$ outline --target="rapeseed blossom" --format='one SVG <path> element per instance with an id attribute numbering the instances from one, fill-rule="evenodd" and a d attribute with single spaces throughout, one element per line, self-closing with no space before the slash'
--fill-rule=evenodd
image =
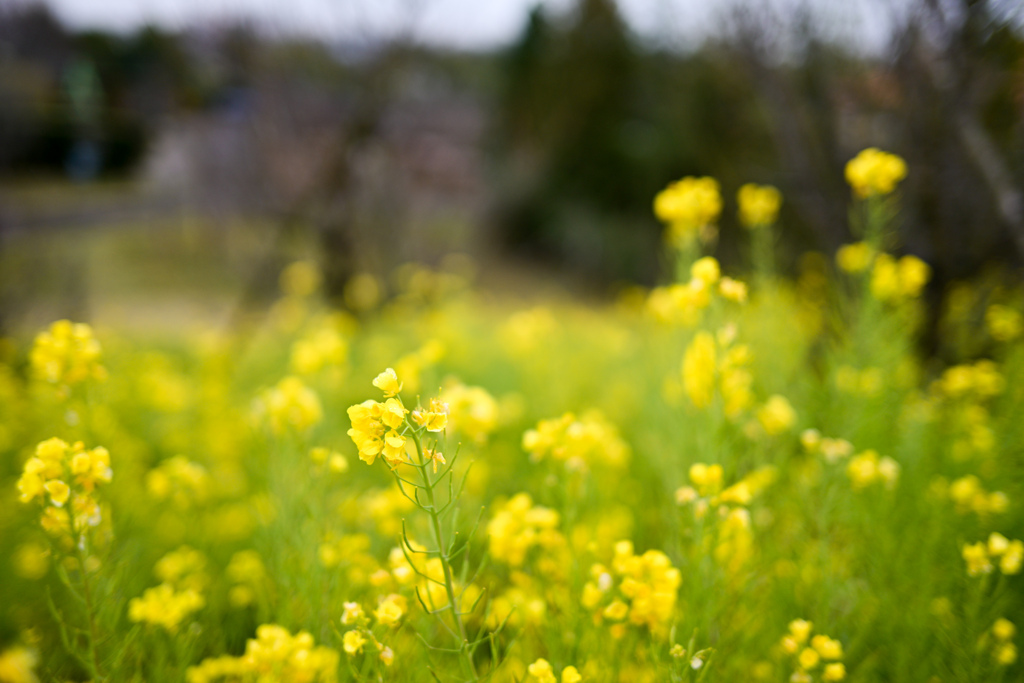
<path id="1" fill-rule="evenodd" d="M 297 377 L 285 377 L 274 387 L 264 392 L 262 399 L 258 406 L 258 414 L 265 417 L 273 431 L 280 434 L 291 429 L 300 433 L 307 431 L 321 421 L 323 413 L 319 397 Z"/>
<path id="2" fill-rule="evenodd" d="M 87 450 L 82 442 L 70 444 L 55 437 L 37 444 L 34 456 L 25 461 L 17 486 L 21 503 L 41 502 L 44 507 L 40 523 L 45 530 L 56 536 L 65 536 L 71 533 L 81 534 L 90 528 L 98 526 L 102 518 L 100 506 L 95 496 L 97 486 L 108 483 L 113 479 L 109 452 L 102 446 Z"/>
<path id="3" fill-rule="evenodd" d="M 844 679 L 846 675 L 845 665 L 839 661 L 844 657 L 842 642 L 823 634 L 816 634 L 812 637 L 814 623 L 801 619 L 790 621 L 787 634 L 781 640 L 781 649 L 793 658 L 794 670 L 790 680 L 808 682 L 812 680 L 812 674 L 821 666 L 821 678 L 825 681 L 839 681 Z"/>
<path id="4" fill-rule="evenodd" d="M 703 230 L 713 227 L 722 210 L 722 201 L 717 180 L 709 177 L 687 177 L 670 184 L 654 198 L 654 212 L 657 218 L 668 225 L 668 240 L 678 246 L 691 241 Z"/>
<path id="5" fill-rule="evenodd" d="M 155 587 L 147 589 L 141 597 L 133 598 L 129 604 L 128 616 L 131 621 L 159 626 L 171 633 L 176 632 L 183 621 L 205 605 L 205 598 L 192 588 L 177 591 L 167 582 Z"/>
<path id="6" fill-rule="evenodd" d="M 774 223 L 782 203 L 781 193 L 773 186 L 762 186 L 749 183 L 742 186 L 738 192 L 737 197 L 740 221 L 745 227 L 753 229 Z"/>
<path id="7" fill-rule="evenodd" d="M 30 356 L 30 361 L 33 373 L 38 378 L 50 384 L 67 388 L 91 379 L 101 380 L 106 378 L 106 370 L 100 363 L 101 347 L 90 326 L 83 323 L 73 323 L 67 320 L 60 320 L 53 323 L 48 330 L 37 334 Z"/>
<path id="8" fill-rule="evenodd" d="M 339 655 L 335 650 L 322 646 L 316 646 L 313 638 L 308 632 L 302 631 L 295 634 L 276 624 L 263 624 L 256 629 L 256 638 L 247 641 L 244 655 L 237 657 L 224 656 L 205 659 L 200 665 L 188 668 L 186 677 L 187 683 L 214 683 L 219 680 L 228 681 L 245 680 L 287 683 L 336 683 Z"/>
<path id="9" fill-rule="evenodd" d="M 35 673 L 35 669 L 38 664 L 38 657 L 34 651 L 21 646 L 17 646 L 0 652 L 0 680 L 4 683 L 38 683 L 38 679 Z"/>
<path id="10" fill-rule="evenodd" d="M 632 625 L 649 628 L 655 635 L 664 636 L 673 617 L 681 576 L 664 552 L 650 549 L 642 555 L 635 555 L 632 541 L 624 540 L 615 544 L 610 569 L 599 563 L 590 568 L 591 581 L 584 585 L 581 604 L 592 612 L 596 623 L 625 621 Z M 624 635 L 623 624 L 613 624 L 612 636 Z"/>
<path id="11" fill-rule="evenodd" d="M 535 462 L 546 458 L 563 463 L 568 467 L 576 469 L 597 464 L 606 464 L 615 467 L 624 466 L 629 458 L 630 449 L 614 426 L 598 411 L 589 411 L 578 418 L 574 413 L 567 413 L 558 418 L 541 420 L 536 427 L 525 432 L 522 439 L 522 446 Z"/>
<path id="12" fill-rule="evenodd" d="M 560 521 L 560 515 L 550 508 L 534 505 L 532 498 L 528 493 L 521 493 L 514 496 L 503 505 L 497 508 L 487 527 L 490 554 L 493 559 L 506 563 L 513 567 L 518 567 L 524 564 L 528 552 L 535 547 L 548 548 L 562 544 L 563 539 L 557 528 Z"/>
<path id="13" fill-rule="evenodd" d="M 897 184 L 905 178 L 907 174 L 906 164 L 903 159 L 897 156 L 872 147 L 861 151 L 858 155 L 848 162 L 845 169 L 845 178 L 858 197 L 867 197 L 890 194 L 895 188 Z"/>

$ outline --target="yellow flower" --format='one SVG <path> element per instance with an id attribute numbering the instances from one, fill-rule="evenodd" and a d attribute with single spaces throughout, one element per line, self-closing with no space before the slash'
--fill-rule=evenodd
<path id="1" fill-rule="evenodd" d="M 322 408 L 317 394 L 311 389 L 307 387 L 296 377 L 286 377 L 279 382 L 277 386 L 265 392 L 261 406 L 274 432 L 281 433 L 290 428 L 300 432 L 306 431 L 322 420 Z"/>
<path id="2" fill-rule="evenodd" d="M 1015 540 L 1010 542 L 1000 561 L 1000 571 L 1006 575 L 1011 575 L 1019 573 L 1024 563 L 1024 543 L 1020 540 Z"/>
<path id="3" fill-rule="evenodd" d="M 856 195 L 863 198 L 874 195 L 885 195 L 891 193 L 899 182 L 906 177 L 907 169 L 904 160 L 898 156 L 873 148 L 869 148 L 862 151 L 846 165 L 845 173 L 846 179 L 854 191 Z"/>
<path id="4" fill-rule="evenodd" d="M 769 435 L 777 435 L 791 428 L 796 420 L 796 413 L 786 398 L 779 395 L 772 395 L 757 414 L 757 418 L 765 432 Z"/>
<path id="5" fill-rule="evenodd" d="M 582 677 L 575 666 L 570 665 L 564 668 L 561 675 L 561 683 L 580 683 Z"/>
<path id="6" fill-rule="evenodd" d="M 797 643 L 801 644 L 806 642 L 813 628 L 813 623 L 802 619 L 797 619 L 790 622 L 788 627 L 790 633 Z"/>
<path id="7" fill-rule="evenodd" d="M 392 430 L 387 433 L 384 438 L 384 444 L 382 452 L 383 457 L 387 460 L 390 465 L 394 465 L 406 462 L 406 448 L 407 438 Z"/>
<path id="8" fill-rule="evenodd" d="M 361 606 L 358 602 L 345 602 L 343 605 L 343 614 L 341 618 L 341 624 L 348 625 L 358 623 L 365 619 L 365 614 Z"/>
<path id="9" fill-rule="evenodd" d="M 898 274 L 900 286 L 900 295 L 906 298 L 913 298 L 918 296 L 931 277 L 931 267 L 920 259 L 912 255 L 905 255 L 898 262 Z"/>
<path id="10" fill-rule="evenodd" d="M 395 626 L 398 624 L 405 612 L 405 598 L 396 594 L 391 594 L 382 600 L 378 607 L 374 612 L 374 616 L 379 623 L 385 626 Z"/>
<path id="11" fill-rule="evenodd" d="M 763 186 L 749 183 L 742 186 L 738 192 L 737 197 L 739 208 L 739 217 L 742 224 L 748 228 L 754 228 L 774 223 L 782 203 L 781 193 L 775 188 L 771 186 Z"/>
<path id="12" fill-rule="evenodd" d="M 439 465 L 447 464 L 442 452 L 438 450 L 424 448 L 423 454 L 424 458 L 432 464 L 433 473 L 436 474 Z"/>
<path id="13" fill-rule="evenodd" d="M 679 245 L 694 237 L 699 230 L 715 223 L 721 211 L 722 202 L 717 181 L 709 177 L 687 177 L 671 184 L 656 196 L 654 202 L 654 212 L 658 219 L 669 225 L 670 240 Z"/>
<path id="14" fill-rule="evenodd" d="M 420 426 L 431 432 L 439 432 L 444 431 L 447 425 L 449 408 L 446 403 L 438 398 L 431 398 L 428 408 L 417 408 L 412 413 L 412 418 L 415 423 Z"/>
<path id="15" fill-rule="evenodd" d="M 33 374 L 38 378 L 49 383 L 69 386 L 91 379 L 105 379 L 106 371 L 100 364 L 101 348 L 90 326 L 82 323 L 74 324 L 67 320 L 60 320 L 53 323 L 48 330 L 40 333 L 36 338 L 30 356 L 30 361 Z"/>
<path id="16" fill-rule="evenodd" d="M 747 285 L 743 282 L 727 277 L 723 277 L 719 283 L 719 292 L 723 298 L 739 303 L 745 303 L 748 296 L 748 292 Z"/>
<path id="17" fill-rule="evenodd" d="M 847 474 L 856 490 L 870 485 L 880 477 L 879 470 L 879 457 L 877 452 L 872 449 L 869 449 L 859 454 L 851 459 L 847 466 Z"/>
<path id="18" fill-rule="evenodd" d="M 989 554 L 993 556 L 999 556 L 1004 554 L 1009 547 L 1010 540 L 998 532 L 994 532 L 990 534 L 987 544 Z"/>
<path id="19" fill-rule="evenodd" d="M 837 640 L 832 639 L 827 636 L 819 634 L 814 636 L 811 641 L 812 646 L 820 655 L 824 660 L 837 660 L 843 658 L 843 651 L 841 642 Z"/>
<path id="20" fill-rule="evenodd" d="M 964 545 L 962 551 L 962 555 L 967 564 L 967 571 L 969 576 L 977 576 L 990 573 L 993 569 L 987 550 L 986 546 L 982 541 L 974 544 Z"/>
<path id="21" fill-rule="evenodd" d="M 1006 666 L 1012 665 L 1017 660 L 1018 654 L 1016 646 L 1012 643 L 1001 643 L 997 648 L 994 654 L 996 661 L 999 665 Z"/>
<path id="22" fill-rule="evenodd" d="M 557 529 L 561 518 L 556 511 L 540 506 L 535 506 L 529 494 L 519 493 L 511 498 L 503 505 L 497 508 L 487 527 L 491 559 L 506 563 L 512 567 L 519 567 L 523 565 L 530 550 L 537 546 L 551 546 L 561 544 L 563 540 Z"/>
<path id="23" fill-rule="evenodd" d="M 343 635 L 343 649 L 348 655 L 353 656 L 361 652 L 367 640 L 359 630 L 350 630 Z"/>
<path id="24" fill-rule="evenodd" d="M 182 621 L 206 604 L 202 596 L 190 588 L 177 593 L 170 584 L 164 583 L 154 588 L 147 589 L 140 598 L 133 598 L 129 604 L 129 619 L 134 622 L 141 622 L 160 626 L 171 633 L 175 632 Z"/>
<path id="25" fill-rule="evenodd" d="M 613 621 L 620 621 L 627 616 L 629 608 L 627 604 L 619 600 L 616 600 L 609 604 L 604 610 L 603 615 L 605 618 Z"/>
<path id="26" fill-rule="evenodd" d="M 986 322 L 989 332 L 993 339 L 1000 342 L 1009 342 L 1019 337 L 1024 331 L 1024 319 L 1019 312 L 1012 308 L 998 304 L 992 304 L 986 312 Z"/>
<path id="27" fill-rule="evenodd" d="M 315 683 L 336 683 L 339 654 L 333 649 L 315 645 L 312 635 L 304 631 L 292 635 L 287 629 L 275 624 L 263 624 L 256 629 L 256 638 L 247 641 L 244 655 L 237 657 L 225 656 L 206 659 L 197 666 L 189 668 L 186 673 L 186 683 L 219 683 L 225 680 L 238 681 L 268 681 Z"/>
<path id="28" fill-rule="evenodd" d="M 721 274 L 719 263 L 714 257 L 707 256 L 699 259 L 691 265 L 691 275 L 694 279 L 698 280 L 708 287 L 712 286 L 719 281 Z"/>
<path id="29" fill-rule="evenodd" d="M 870 245 L 866 242 L 859 242 L 840 247 L 836 254 L 836 262 L 840 269 L 848 273 L 854 274 L 862 272 L 868 269 L 874 261 L 875 255 L 874 251 Z"/>
<path id="30" fill-rule="evenodd" d="M 798 656 L 798 662 L 801 668 L 808 670 L 815 668 L 820 663 L 820 657 L 817 651 L 809 647 L 803 649 Z"/>
<path id="31" fill-rule="evenodd" d="M 832 663 L 825 666 L 822 676 L 823 680 L 831 682 L 844 680 L 846 674 L 845 665 L 841 663 Z"/>
<path id="32" fill-rule="evenodd" d="M 391 368 L 387 368 L 384 372 L 380 373 L 373 381 L 373 385 L 384 392 L 385 397 L 389 398 L 397 395 L 402 390 L 402 384 L 399 380 L 395 371 Z"/>
<path id="33" fill-rule="evenodd" d="M 4 683 L 39 683 L 34 671 L 38 663 L 38 658 L 34 652 L 23 647 L 18 646 L 0 652 L 0 680 Z"/>
<path id="34" fill-rule="evenodd" d="M 994 624 L 991 630 L 993 634 L 998 640 L 1007 641 L 1012 639 L 1016 632 L 1016 628 L 1014 624 L 1005 618 L 999 618 Z"/>
<path id="35" fill-rule="evenodd" d="M 540 658 L 528 666 L 528 673 L 540 683 L 557 683 L 557 682 L 550 664 L 547 660 Z"/>
<path id="36" fill-rule="evenodd" d="M 697 488 L 701 495 L 706 496 L 716 493 L 720 490 L 723 478 L 723 468 L 718 464 L 714 464 L 709 466 L 703 463 L 696 463 L 690 466 L 688 474 L 690 479 Z"/>

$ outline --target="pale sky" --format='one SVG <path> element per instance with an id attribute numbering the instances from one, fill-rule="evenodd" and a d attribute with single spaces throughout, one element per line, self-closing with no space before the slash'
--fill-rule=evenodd
<path id="1" fill-rule="evenodd" d="M 149 23 L 175 28 L 244 16 L 278 30 L 308 34 L 327 39 L 352 40 L 381 37 L 401 33 L 423 42 L 463 48 L 490 47 L 510 42 L 521 31 L 530 7 L 539 4 L 557 13 L 573 5 L 575 0 L 44 0 L 64 22 L 76 27 L 93 27 L 124 31 Z M 637 35 L 681 46 L 694 43 L 717 25 L 717 17 L 742 0 L 618 0 L 619 9 Z M 883 44 L 889 24 L 886 8 L 899 5 L 901 0 L 819 0 L 811 3 L 843 37 L 874 48 Z M 802 0 L 745 0 L 789 9 Z"/>

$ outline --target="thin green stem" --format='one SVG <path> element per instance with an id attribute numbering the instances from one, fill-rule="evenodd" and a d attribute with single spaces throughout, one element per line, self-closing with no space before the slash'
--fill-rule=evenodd
<path id="1" fill-rule="evenodd" d="M 426 460 L 423 455 L 421 443 L 416 432 L 412 430 L 411 435 L 416 448 L 419 469 L 423 483 L 422 489 L 426 492 L 429 507 L 421 506 L 429 514 L 437 548 L 437 553 L 441 561 L 444 575 L 444 583 L 451 613 L 460 639 L 460 659 L 465 673 L 473 681 L 479 680 L 469 649 L 469 644 L 454 587 L 453 573 L 444 538 L 434 492 L 434 482 L 431 481 Z"/>
<path id="2" fill-rule="evenodd" d="M 84 536 L 80 542 L 75 544 L 76 552 L 78 560 L 86 612 L 86 616 L 89 628 L 87 632 L 90 658 L 93 669 L 92 673 L 93 677 L 102 680 L 104 679 L 101 669 L 97 652 L 98 632 L 93 606 L 91 586 L 86 565 L 86 554 L 84 550 Z"/>

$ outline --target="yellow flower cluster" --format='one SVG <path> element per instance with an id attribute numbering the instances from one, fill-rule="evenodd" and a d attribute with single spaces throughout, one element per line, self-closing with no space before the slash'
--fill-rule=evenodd
<path id="1" fill-rule="evenodd" d="M 974 475 L 966 475 L 953 481 L 946 490 L 941 479 L 937 480 L 934 484 L 937 493 L 947 493 L 950 499 L 954 503 L 956 511 L 960 514 L 974 513 L 980 516 L 1005 513 L 1009 506 L 1008 497 L 1002 491 L 989 492 L 984 488 L 979 478 Z"/>
<path id="2" fill-rule="evenodd" d="M 855 157 L 846 164 L 845 175 L 847 181 L 858 197 L 865 197 L 890 194 L 895 188 L 897 184 L 905 178 L 907 174 L 906 163 L 899 156 L 882 151 L 876 148 L 868 148 L 863 150 Z"/>
<path id="3" fill-rule="evenodd" d="M 824 663 L 820 678 L 825 682 L 841 681 L 846 677 L 845 665 L 839 661 L 844 657 L 842 643 L 823 634 L 812 635 L 813 624 L 801 618 L 790 622 L 787 635 L 782 638 L 781 645 L 783 651 L 793 657 L 795 670 L 790 679 L 795 683 L 810 683 L 812 679 L 812 672 Z"/>
<path id="4" fill-rule="evenodd" d="M 896 303 L 914 299 L 919 296 L 924 287 L 931 278 L 931 268 L 927 263 L 912 255 L 906 255 L 897 260 L 888 254 L 882 253 L 875 260 L 870 282 L 870 291 L 875 298 L 886 303 Z"/>
<path id="5" fill-rule="evenodd" d="M 535 462 L 546 458 L 563 463 L 570 469 L 581 469 L 597 463 L 620 467 L 627 463 L 630 452 L 629 446 L 623 441 L 616 427 L 608 421 L 600 411 L 593 410 L 578 418 L 572 413 L 567 413 L 558 418 L 541 420 L 536 427 L 525 432 L 522 438 L 522 446 Z"/>
<path id="6" fill-rule="evenodd" d="M 398 395 L 402 388 L 402 384 L 394 370 L 389 368 L 373 379 L 373 384 L 384 393 L 385 401 L 381 402 L 371 400 L 349 407 L 347 412 L 352 425 L 348 433 L 358 449 L 360 459 L 371 466 L 379 454 L 393 467 L 407 461 L 407 438 L 400 432 L 406 425 L 406 416 L 408 412 Z"/>
<path id="7" fill-rule="evenodd" d="M 900 470 L 899 463 L 887 456 L 880 457 L 876 450 L 868 449 L 851 458 L 847 466 L 846 471 L 854 489 L 862 489 L 874 483 L 881 483 L 888 488 L 893 488 L 898 481 Z"/>
<path id="8" fill-rule="evenodd" d="M 866 271 L 874 262 L 876 254 L 874 249 L 865 241 L 841 246 L 836 253 L 836 262 L 838 267 L 845 272 L 854 274 Z"/>
<path id="9" fill-rule="evenodd" d="M 678 246 L 688 243 L 702 230 L 712 227 L 717 220 L 722 210 L 722 201 L 718 182 L 710 177 L 693 177 L 689 176 L 673 183 L 657 194 L 654 201 L 654 212 L 657 218 L 668 225 L 668 237 L 671 242 Z"/>
<path id="10" fill-rule="evenodd" d="M 35 652 L 24 647 L 18 646 L 0 652 L 0 682 L 7 683 L 39 683 L 34 671 L 38 663 L 38 657 Z"/>
<path id="11" fill-rule="evenodd" d="M 745 283 L 728 277 L 722 277 L 718 261 L 711 256 L 699 258 L 691 267 L 691 279 L 686 283 L 678 283 L 652 289 L 646 301 L 647 311 L 660 322 L 690 326 L 696 325 L 703 313 L 711 304 L 716 293 L 724 299 L 743 304 L 747 298 L 747 287 Z"/>
<path id="12" fill-rule="evenodd" d="M 211 483 L 209 475 L 204 467 L 187 459 L 183 456 L 175 456 L 165 460 L 146 474 L 145 483 L 148 494 L 157 502 L 169 502 L 176 508 L 187 509 L 207 499 Z"/>
<path id="13" fill-rule="evenodd" d="M 347 358 L 348 350 L 348 344 L 344 336 L 331 326 L 324 326 L 315 330 L 307 336 L 295 342 L 292 347 L 290 363 L 293 371 L 301 375 L 309 375 L 314 374 L 327 367 L 336 367 L 344 364 Z"/>
<path id="14" fill-rule="evenodd" d="M 886 253 L 877 253 L 873 247 L 865 241 L 841 246 L 836 255 L 836 263 L 841 270 L 851 274 L 861 273 L 871 269 L 870 282 L 870 291 L 875 298 L 881 301 L 894 304 L 917 298 L 931 278 L 931 268 L 927 263 L 912 255 L 906 255 L 898 259 Z"/>
<path id="15" fill-rule="evenodd" d="M 714 559 L 731 574 L 736 575 L 753 555 L 753 538 L 749 511 L 744 507 L 773 482 L 777 475 L 776 468 L 769 466 L 759 468 L 734 484 L 722 490 L 723 472 L 721 465 L 696 463 L 689 468 L 689 477 L 693 486 L 684 486 L 677 490 L 675 496 L 677 503 L 681 505 L 692 505 L 695 517 L 702 520 L 710 509 L 717 509 L 716 521 L 717 539 L 714 551 Z"/>
<path id="16" fill-rule="evenodd" d="M 522 571 L 515 571 L 510 574 L 510 586 L 501 593 L 493 597 L 488 603 L 486 622 L 489 628 L 495 629 L 504 624 L 514 627 L 528 626 L 537 628 L 546 623 L 547 603 L 542 593 L 543 579 L 533 577 Z"/>
<path id="17" fill-rule="evenodd" d="M 154 567 L 154 574 L 162 582 L 177 588 L 191 589 L 197 592 L 203 591 L 209 585 L 209 577 L 206 572 L 207 561 L 205 556 L 199 551 L 185 545 L 163 556 Z"/>
<path id="18" fill-rule="evenodd" d="M 749 183 L 742 186 L 738 192 L 737 197 L 739 209 L 739 217 L 742 224 L 751 229 L 771 224 L 775 222 L 782 203 L 781 193 L 773 186 L 762 186 Z"/>
<path id="19" fill-rule="evenodd" d="M 649 550 L 642 555 L 635 555 L 632 541 L 624 540 L 616 543 L 610 569 L 599 563 L 590 568 L 590 579 L 584 586 L 581 603 L 587 610 L 592 610 L 595 623 L 612 622 L 612 636 L 619 637 L 625 634 L 625 622 L 638 626 L 645 626 L 658 636 L 665 635 L 672 621 L 681 577 L 679 570 L 673 566 L 667 555 L 657 550 Z"/>
<path id="20" fill-rule="evenodd" d="M 561 518 L 556 511 L 542 506 L 534 505 L 532 497 L 526 493 L 519 493 L 497 508 L 487 527 L 490 554 L 493 559 L 516 568 L 523 565 L 530 550 L 535 547 L 548 548 L 562 545 L 564 539 L 557 529 Z"/>
<path id="21" fill-rule="evenodd" d="M 94 493 L 97 486 L 111 481 L 112 475 L 109 452 L 103 446 L 87 450 L 80 441 L 70 445 L 58 438 L 52 438 L 37 444 L 34 456 L 27 460 L 17 484 L 21 502 L 26 503 L 39 499 L 46 503 L 41 522 L 44 529 L 54 535 L 67 535 L 73 530 L 80 534 L 88 528 L 97 526 L 101 520 L 101 510 Z M 66 507 L 70 500 L 71 515 Z"/>
<path id="22" fill-rule="evenodd" d="M 275 624 L 264 624 L 257 628 L 255 639 L 248 639 L 244 655 L 237 657 L 225 656 L 206 659 L 197 666 L 188 668 L 186 677 L 187 683 L 212 683 L 218 680 L 237 681 L 241 683 L 334 683 L 337 679 L 339 656 L 336 650 L 322 646 L 316 646 L 312 635 L 304 631 L 292 635 L 287 629 Z"/>
<path id="23" fill-rule="evenodd" d="M 146 590 L 141 597 L 133 598 L 129 603 L 129 617 L 131 621 L 159 626 L 171 633 L 176 632 L 180 624 L 193 613 L 205 606 L 205 600 L 198 592 L 192 589 L 177 591 L 169 583 L 164 583 Z"/>
<path id="24" fill-rule="evenodd" d="M 817 429 L 807 429 L 802 432 L 800 438 L 801 443 L 808 454 L 820 454 L 828 463 L 835 463 L 852 455 L 854 448 L 850 442 L 844 439 L 827 437 L 823 437 Z"/>
<path id="25" fill-rule="evenodd" d="M 363 652 L 368 642 L 378 654 L 379 661 L 390 667 L 394 659 L 393 651 L 378 640 L 369 626 L 370 618 L 358 602 L 345 602 L 343 613 L 340 620 L 343 625 L 353 627 L 342 635 L 343 649 L 348 656 L 353 657 Z M 402 595 L 390 594 L 380 599 L 378 606 L 372 613 L 378 625 L 388 628 L 396 628 L 408 609 L 407 601 Z"/>
<path id="26" fill-rule="evenodd" d="M 528 672 L 533 679 L 539 683 L 560 683 L 579 683 L 583 678 L 574 666 L 566 666 L 562 671 L 560 679 L 556 678 L 552 666 L 546 659 L 540 658 L 529 665 Z"/>
<path id="27" fill-rule="evenodd" d="M 780 395 L 772 395 L 757 412 L 757 420 L 764 432 L 770 436 L 778 435 L 791 429 L 795 423 L 797 416 L 795 411 L 787 399 Z"/>
<path id="28" fill-rule="evenodd" d="M 705 331 L 698 332 L 684 354 L 682 369 L 683 388 L 693 405 L 700 410 L 711 405 L 717 388 L 723 398 L 723 410 L 727 416 L 734 417 L 749 407 L 754 401 L 752 390 L 753 377 L 748 368 L 752 360 L 752 355 L 748 346 L 741 344 L 733 345 L 734 329 L 728 328 L 719 333 L 717 341 L 711 334 Z"/>
<path id="29" fill-rule="evenodd" d="M 999 666 L 1009 666 L 1016 662 L 1018 655 L 1017 647 L 1012 641 L 1016 633 L 1016 628 L 1014 624 L 1005 618 L 1000 618 L 991 626 L 990 633 L 994 641 L 992 652 L 993 657 Z"/>
<path id="30" fill-rule="evenodd" d="M 993 561 L 997 559 L 1000 572 L 1005 575 L 1013 575 L 1019 573 L 1024 563 L 1024 543 L 1020 540 L 1010 540 L 1001 534 L 993 532 L 987 542 L 981 541 L 971 544 L 965 544 L 962 549 L 962 555 L 967 565 L 967 575 L 974 577 L 991 573 L 995 569 Z"/>
<path id="31" fill-rule="evenodd" d="M 90 326 L 83 323 L 73 323 L 67 320 L 60 320 L 53 323 L 48 330 L 38 334 L 30 354 L 30 361 L 33 373 L 38 378 L 51 384 L 67 387 L 92 379 L 103 380 L 106 376 L 106 371 L 100 363 L 101 347 Z"/>
<path id="32" fill-rule="evenodd" d="M 987 309 L 985 318 L 988 331 L 992 338 L 999 342 L 1010 342 L 1020 337 L 1024 332 L 1024 319 L 1020 312 L 1008 306 L 997 304 L 993 304 Z"/>
<path id="33" fill-rule="evenodd" d="M 746 506 L 775 480 L 777 473 L 775 467 L 767 466 L 755 470 L 742 479 L 723 490 L 723 468 L 717 464 L 694 463 L 689 469 L 688 476 L 693 486 L 685 486 L 678 489 L 675 494 L 677 503 L 681 505 L 694 504 L 697 516 L 701 518 L 708 508 L 723 505 L 733 505 Z"/>
<path id="34" fill-rule="evenodd" d="M 458 382 L 448 384 L 441 393 L 440 399 L 449 409 L 449 416 L 453 431 L 460 433 L 476 443 L 483 443 L 489 434 L 497 428 L 499 415 L 498 403 L 491 394 L 481 387 L 475 386 L 468 386 Z"/>
<path id="35" fill-rule="evenodd" d="M 984 359 L 971 364 L 956 365 L 946 369 L 943 374 L 931 387 L 933 392 L 946 399 L 952 399 L 985 400 L 1001 394 L 1005 389 L 1005 380 L 998 367 L 993 361 Z"/>
<path id="36" fill-rule="evenodd" d="M 264 392 L 262 402 L 258 405 L 259 415 L 265 418 L 274 432 L 280 434 L 286 432 L 290 429 L 300 433 L 306 431 L 321 421 L 323 415 L 320 401 L 316 393 L 296 377 L 290 376 L 283 379 L 274 387 Z"/>

